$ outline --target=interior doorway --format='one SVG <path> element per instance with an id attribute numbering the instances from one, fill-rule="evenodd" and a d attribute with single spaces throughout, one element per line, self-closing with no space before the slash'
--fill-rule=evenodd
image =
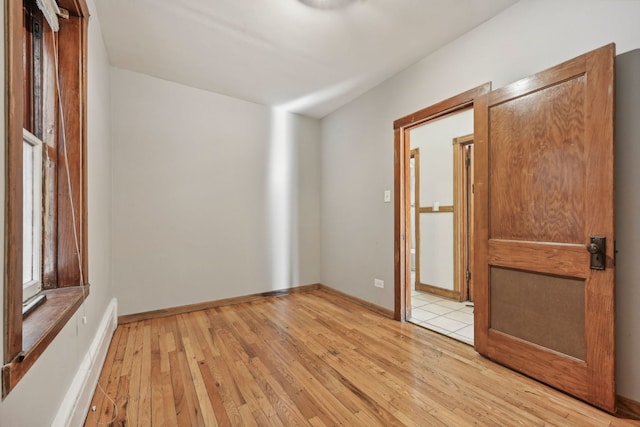
<path id="1" fill-rule="evenodd" d="M 436 123 L 428 122 L 410 132 L 410 219 L 409 226 L 411 279 L 409 288 L 411 302 L 407 317 L 407 321 L 443 334 L 473 346 L 474 335 L 470 256 L 473 212 L 473 134 L 450 138 L 448 135 L 473 128 L 473 110 L 467 110 L 440 118 Z M 428 159 L 421 155 L 421 149 L 426 152 Z M 427 170 L 421 175 L 421 168 Z"/>
<path id="2" fill-rule="evenodd" d="M 607 45 L 492 92 L 488 84 L 394 121 L 395 221 L 395 319 L 407 320 L 411 302 L 409 251 L 409 130 L 418 124 L 472 106 L 474 110 L 475 160 L 473 191 L 475 201 L 472 258 L 474 313 L 474 348 L 482 355 L 613 413 L 616 408 L 615 370 L 615 248 L 606 241 L 614 242 L 614 71 L 615 45 Z"/>
<path id="3" fill-rule="evenodd" d="M 396 319 L 410 321 L 473 345 L 473 307 L 469 299 L 473 298 L 470 251 L 473 226 L 471 213 L 473 209 L 473 100 L 489 90 L 491 84 L 486 84 L 395 121 L 396 196 Z M 455 131 L 441 132 L 447 122 L 459 120 L 466 116 L 469 123 Z M 420 142 L 421 134 L 427 135 L 426 141 Z"/>

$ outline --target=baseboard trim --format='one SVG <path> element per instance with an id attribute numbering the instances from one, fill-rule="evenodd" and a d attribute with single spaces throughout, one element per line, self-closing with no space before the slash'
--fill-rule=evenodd
<path id="1" fill-rule="evenodd" d="M 196 311 L 237 304 L 259 300 L 264 298 L 313 291 L 320 288 L 321 284 L 310 284 L 291 288 L 248 295 L 198 303 L 138 313 L 120 316 L 118 318 L 118 325 L 134 322 L 159 318 Z"/>
<path id="2" fill-rule="evenodd" d="M 140 321 L 147 320 L 219 307 L 250 302 L 269 297 L 280 296 L 317 290 L 321 290 L 340 297 L 351 302 L 362 306 L 370 310 L 386 317 L 393 318 L 393 311 L 364 300 L 335 289 L 323 284 L 316 283 L 316 284 L 303 285 L 285 289 L 254 294 L 211 301 L 143 312 L 119 316 L 118 321 L 119 325 Z"/>
<path id="3" fill-rule="evenodd" d="M 420 283 L 416 283 L 415 286 L 416 290 L 430 293 L 446 298 L 457 301 L 461 301 L 460 292 L 458 291 L 445 289 L 427 284 Z"/>
<path id="4" fill-rule="evenodd" d="M 57 427 L 82 426 L 89 408 L 107 353 L 112 337 L 117 325 L 117 301 L 114 297 L 107 307 L 89 348 L 83 359 L 73 380 L 65 395 L 54 420 L 51 425 Z"/>
<path id="5" fill-rule="evenodd" d="M 353 303 L 357 304 L 374 312 L 389 318 L 393 319 L 394 314 L 393 310 L 390 310 L 378 305 L 343 292 L 336 289 L 323 284 L 319 284 L 319 289 L 327 293 L 335 295 Z"/>
<path id="6" fill-rule="evenodd" d="M 617 409 L 616 416 L 623 418 L 627 418 L 636 420 L 640 420 L 640 402 L 635 401 L 631 399 L 618 395 L 617 398 Z"/>

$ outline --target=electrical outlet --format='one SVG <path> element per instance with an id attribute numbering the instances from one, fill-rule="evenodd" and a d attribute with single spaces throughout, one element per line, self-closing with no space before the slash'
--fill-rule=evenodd
<path id="1" fill-rule="evenodd" d="M 380 288 L 384 288 L 384 281 L 380 279 L 374 279 L 374 286 Z"/>

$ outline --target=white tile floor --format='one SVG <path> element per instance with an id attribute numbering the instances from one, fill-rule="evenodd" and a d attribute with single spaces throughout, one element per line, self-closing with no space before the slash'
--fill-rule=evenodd
<path id="1" fill-rule="evenodd" d="M 468 302 L 458 302 L 450 300 L 431 294 L 413 290 L 411 298 L 411 318 L 408 320 L 413 323 L 427 328 L 468 344 L 473 345 L 474 341 L 473 324 L 473 310 L 472 303 Z"/>

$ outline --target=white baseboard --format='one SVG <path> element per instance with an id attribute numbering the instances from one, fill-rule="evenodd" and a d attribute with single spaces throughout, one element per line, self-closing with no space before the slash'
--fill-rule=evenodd
<path id="1" fill-rule="evenodd" d="M 82 426 L 89 408 L 111 340 L 117 326 L 117 300 L 113 298 L 106 309 L 90 347 L 85 355 L 73 380 L 58 410 L 56 417 L 51 425 L 55 427 L 69 427 Z"/>

